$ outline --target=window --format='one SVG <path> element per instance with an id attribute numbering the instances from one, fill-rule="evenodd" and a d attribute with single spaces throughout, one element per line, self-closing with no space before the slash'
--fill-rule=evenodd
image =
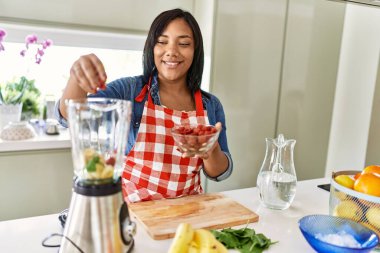
<path id="1" fill-rule="evenodd" d="M 4 43 L 6 50 L 0 58 L 1 73 L 0 78 L 0 82 L 2 83 L 27 74 L 28 78 L 35 79 L 35 87 L 39 88 L 43 96 L 47 95 L 59 98 L 63 89 L 66 85 L 69 76 L 71 65 L 82 55 L 93 53 L 97 55 L 101 60 L 105 67 L 109 81 L 125 76 L 132 76 L 142 74 L 142 52 L 140 51 L 92 48 L 76 47 L 58 46 L 54 45 L 46 50 L 41 62 L 39 65 L 34 63 L 32 59 L 26 59 L 20 56 L 20 51 L 23 49 L 24 45 L 20 43 Z"/>
<path id="2" fill-rule="evenodd" d="M 81 55 L 92 53 L 96 54 L 102 61 L 105 67 L 109 81 L 122 77 L 129 76 L 139 75 L 143 73 L 142 66 L 142 51 L 145 43 L 146 35 L 124 30 L 96 31 L 91 27 L 86 27 L 64 28 L 23 24 L 18 24 L 0 23 L 0 28 L 5 29 L 7 33 L 3 43 L 5 47 L 5 51 L 0 51 L 0 84 L 12 79 L 27 74 L 31 79 L 35 79 L 35 85 L 41 90 L 41 103 L 46 96 L 56 99 L 60 98 L 63 89 L 66 85 L 68 79 L 71 66 Z M 46 50 L 40 65 L 34 63 L 32 59 L 26 59 L 20 56 L 20 51 L 25 47 L 24 43 L 25 37 L 30 34 L 36 34 L 40 41 L 46 39 L 52 39 L 53 45 Z M 210 61 L 209 57 L 205 57 L 205 67 L 203 77 L 202 88 L 207 91 L 209 90 L 209 82 L 210 76 L 209 69 Z"/>
<path id="3" fill-rule="evenodd" d="M 64 29 L 59 29 L 10 25 L 0 24 L 0 28 L 6 29 L 7 35 L 4 40 L 5 51 L 0 52 L 0 83 L 2 83 L 27 74 L 30 79 L 35 79 L 35 86 L 41 90 L 41 99 L 47 96 L 57 99 L 61 96 L 62 91 L 66 85 L 72 64 L 82 55 L 92 53 L 96 54 L 104 64 L 109 81 L 126 76 L 142 75 L 142 50 L 145 40 L 145 36 L 139 35 L 102 32 L 94 32 Z M 24 58 L 20 55 L 20 51 L 25 47 L 24 42 L 25 36 L 31 34 L 36 34 L 40 41 L 48 38 L 53 41 L 53 46 L 47 48 L 40 64 L 33 63 L 33 59 Z"/>

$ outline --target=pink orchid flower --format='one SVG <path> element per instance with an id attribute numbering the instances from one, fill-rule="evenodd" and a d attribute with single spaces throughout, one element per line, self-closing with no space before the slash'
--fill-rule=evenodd
<path id="1" fill-rule="evenodd" d="M 4 45 L 2 43 L 3 40 L 6 35 L 6 34 L 5 30 L 1 29 L 0 30 L 0 52 L 5 50 Z"/>
<path id="2" fill-rule="evenodd" d="M 2 41 L 2 40 L 6 35 L 6 31 L 2 29 L 0 29 L 0 41 Z"/>
<path id="3" fill-rule="evenodd" d="M 32 34 L 27 36 L 26 35 L 25 41 L 27 49 L 29 45 L 30 44 L 36 43 L 38 39 L 36 35 Z"/>
<path id="4" fill-rule="evenodd" d="M 35 54 L 35 62 L 36 64 L 40 64 L 42 60 L 42 56 L 45 54 L 44 50 L 45 50 L 50 46 L 53 44 L 52 40 L 48 39 L 45 40 L 40 43 L 38 43 L 38 38 L 35 34 L 31 34 L 31 35 L 26 36 L 25 41 L 25 49 L 20 52 L 20 53 L 24 57 L 29 49 L 29 45 L 32 44 L 38 44 L 39 46 Z"/>
<path id="5" fill-rule="evenodd" d="M 28 51 L 31 44 L 37 44 L 37 50 L 34 57 L 35 59 L 35 63 L 40 64 L 42 59 L 42 57 L 45 53 L 46 49 L 53 44 L 52 40 L 48 39 L 44 40 L 43 41 L 39 43 L 38 41 L 38 37 L 34 34 L 30 34 L 25 37 L 25 47 L 24 49 L 20 51 L 20 55 L 24 57 L 26 56 Z M 5 50 L 3 45 L 2 42 L 5 36 L 6 36 L 6 32 L 5 30 L 0 28 L 0 52 Z"/>
<path id="6" fill-rule="evenodd" d="M 52 45 L 52 40 L 48 39 L 46 41 L 45 39 L 42 43 L 43 50 L 44 49 L 45 49 L 50 46 Z"/>

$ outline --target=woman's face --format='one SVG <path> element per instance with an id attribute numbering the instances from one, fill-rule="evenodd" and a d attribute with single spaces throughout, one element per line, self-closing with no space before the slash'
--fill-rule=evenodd
<path id="1" fill-rule="evenodd" d="M 170 22 L 162 34 L 158 37 L 157 42 L 154 48 L 154 59 L 156 67 L 158 71 L 159 78 L 162 80 L 173 81 L 178 81 L 186 79 L 187 73 L 193 61 L 194 53 L 194 40 L 192 31 L 189 25 L 183 19 L 179 18 Z"/>

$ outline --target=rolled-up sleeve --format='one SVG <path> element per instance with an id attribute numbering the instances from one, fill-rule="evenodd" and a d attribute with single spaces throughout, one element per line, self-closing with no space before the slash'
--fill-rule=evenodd
<path id="1" fill-rule="evenodd" d="M 60 99 L 56 102 L 54 112 L 55 117 L 62 126 L 67 128 L 68 126 L 67 120 L 62 116 L 60 111 L 59 108 L 60 103 Z"/>
<path id="2" fill-rule="evenodd" d="M 232 158 L 230 154 L 226 152 L 224 152 L 228 160 L 228 166 L 227 170 L 220 175 L 216 177 L 211 177 L 207 174 L 205 170 L 203 170 L 205 177 L 213 181 L 222 181 L 226 179 L 232 174 L 233 168 L 233 163 Z"/>
<path id="3" fill-rule="evenodd" d="M 132 89 L 132 85 L 134 88 L 136 85 L 136 79 L 140 79 L 143 77 L 141 76 L 139 77 L 128 77 L 120 78 L 107 84 L 107 89 L 105 90 L 99 90 L 97 93 L 93 94 L 89 94 L 88 97 L 98 97 L 111 98 L 120 99 L 131 100 L 133 96 L 133 93 L 135 89 Z M 68 127 L 68 123 L 67 121 L 62 115 L 59 109 L 60 104 L 60 100 L 59 99 L 55 106 L 54 113 L 55 117 L 62 126 L 67 127 Z"/>
<path id="4" fill-rule="evenodd" d="M 223 107 L 219 99 L 215 96 L 210 94 L 210 99 L 206 103 L 206 107 L 210 124 L 214 125 L 219 121 L 222 125 L 222 129 L 218 139 L 218 142 L 222 151 L 223 151 L 226 156 L 228 160 L 228 166 L 226 170 L 220 175 L 216 177 L 211 177 L 203 170 L 204 173 L 207 178 L 214 181 L 221 181 L 226 179 L 232 174 L 233 170 L 233 160 L 228 147 L 226 129 L 227 131 L 225 116 Z"/>

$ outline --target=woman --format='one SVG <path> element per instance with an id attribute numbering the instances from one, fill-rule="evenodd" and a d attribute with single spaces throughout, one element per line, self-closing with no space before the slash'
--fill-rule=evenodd
<path id="1" fill-rule="evenodd" d="M 194 17 L 188 12 L 178 9 L 162 12 L 152 23 L 145 45 L 143 53 L 143 62 L 144 72 L 142 76 L 122 78 L 106 84 L 106 75 L 103 64 L 95 55 L 91 54 L 80 57 L 72 66 L 68 83 L 57 108 L 58 118 L 62 124 L 66 125 L 67 112 L 64 103 L 66 99 L 85 98 L 89 93 L 91 97 L 104 97 L 131 100 L 133 104 L 133 113 L 131 123 L 131 131 L 128 138 L 127 156 L 123 176 L 123 191 L 126 201 L 133 202 L 156 199 L 178 197 L 202 192 L 200 181 L 200 171 L 202 167 L 206 176 L 212 180 L 219 181 L 228 177 L 232 171 L 232 160 L 228 150 L 226 134 L 224 110 L 217 97 L 200 90 L 204 61 L 203 43 L 200 29 Z M 190 157 L 174 147 L 170 130 L 176 124 L 185 124 L 190 122 L 201 124 L 212 124 L 221 130 L 218 141 L 209 152 L 200 157 Z M 160 136 L 163 142 L 150 141 L 150 132 Z"/>

